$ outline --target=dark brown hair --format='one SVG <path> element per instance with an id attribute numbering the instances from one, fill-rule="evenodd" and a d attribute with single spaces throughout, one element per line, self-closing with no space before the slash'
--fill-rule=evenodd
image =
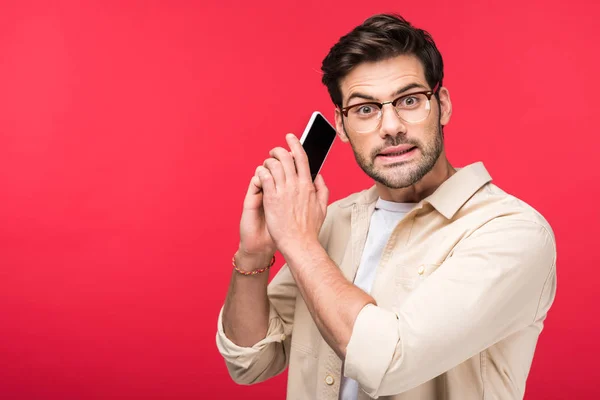
<path id="1" fill-rule="evenodd" d="M 323 60 L 321 69 L 323 73 L 322 82 L 327 88 L 333 103 L 342 108 L 342 96 L 339 83 L 353 68 L 362 63 L 379 61 L 405 54 L 415 55 L 421 62 L 424 68 L 425 78 L 432 89 L 437 83 L 441 88 L 443 77 L 443 60 L 430 34 L 424 30 L 415 28 L 401 16 L 394 14 L 378 14 L 369 18 L 340 39 L 330 50 L 327 56 Z"/>

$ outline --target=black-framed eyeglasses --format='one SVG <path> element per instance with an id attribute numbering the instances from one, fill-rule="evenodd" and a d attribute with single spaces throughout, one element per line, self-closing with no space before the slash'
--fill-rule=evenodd
<path id="1" fill-rule="evenodd" d="M 364 102 L 341 108 L 342 113 L 346 119 L 351 130 L 360 133 L 365 133 L 372 132 L 379 128 L 381 121 L 383 106 L 387 104 L 391 104 L 395 111 L 397 116 L 404 121 L 412 124 L 422 122 L 429 116 L 431 109 L 431 97 L 437 92 L 439 83 L 431 90 L 420 91 L 404 94 L 394 100 L 382 103 L 373 101 Z"/>

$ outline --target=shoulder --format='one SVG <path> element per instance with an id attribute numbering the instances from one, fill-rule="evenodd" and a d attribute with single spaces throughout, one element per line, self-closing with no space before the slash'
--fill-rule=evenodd
<path id="1" fill-rule="evenodd" d="M 505 191 L 496 185 L 489 183 L 480 189 L 469 203 L 467 209 L 473 211 L 479 208 L 489 214 L 489 222 L 493 221 L 495 225 L 500 224 L 505 224 L 508 226 L 536 226 L 554 239 L 554 234 L 551 226 L 549 222 L 542 213 L 525 201 L 518 197 Z"/>
<path id="2" fill-rule="evenodd" d="M 538 265 L 545 265 L 545 267 L 554 267 L 556 260 L 556 242 L 553 230 L 547 219 L 535 208 L 523 200 L 506 192 L 494 184 L 489 183 L 484 186 L 469 200 L 458 214 L 456 218 L 470 220 L 474 223 L 473 228 L 466 236 L 463 245 L 469 248 L 473 245 L 484 248 L 491 254 L 505 255 L 524 259 L 528 259 Z"/>

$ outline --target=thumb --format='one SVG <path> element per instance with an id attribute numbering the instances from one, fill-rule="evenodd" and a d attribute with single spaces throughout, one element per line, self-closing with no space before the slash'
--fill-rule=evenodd
<path id="1" fill-rule="evenodd" d="M 314 183 L 316 190 L 316 195 L 319 202 L 323 210 L 326 210 L 328 203 L 329 194 L 329 190 L 325 184 L 323 177 L 320 174 L 315 178 Z"/>
<path id="2" fill-rule="evenodd" d="M 253 176 L 250 181 L 246 195 L 244 199 L 244 208 L 253 209 L 259 208 L 262 204 L 263 196 L 262 189 L 262 185 L 260 180 L 257 176 Z"/>

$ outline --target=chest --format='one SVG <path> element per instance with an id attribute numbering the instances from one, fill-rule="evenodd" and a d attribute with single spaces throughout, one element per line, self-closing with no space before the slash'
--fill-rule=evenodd
<path id="1" fill-rule="evenodd" d="M 440 268 L 444 268 L 443 262 L 451 256 L 457 244 L 478 226 L 477 220 L 472 219 L 468 216 L 449 220 L 433 210 L 422 209 L 407 214 L 392 225 L 385 226 L 380 223 L 374 223 L 373 212 L 368 209 L 355 208 L 349 223 L 349 234 L 340 241 L 332 240 L 329 252 L 331 258 L 336 262 L 347 279 L 356 283 L 360 287 L 365 286 L 380 306 L 389 309 L 400 306 L 407 297 Z"/>

